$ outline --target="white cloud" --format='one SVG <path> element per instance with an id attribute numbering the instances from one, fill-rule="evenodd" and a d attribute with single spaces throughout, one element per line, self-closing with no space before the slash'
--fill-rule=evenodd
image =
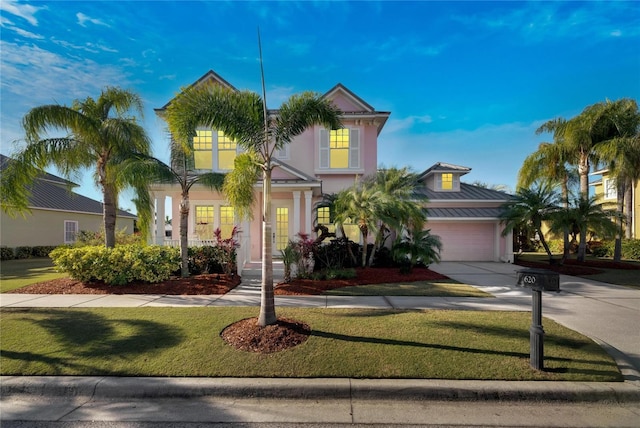
<path id="1" fill-rule="evenodd" d="M 34 45 L 21 45 L 0 40 L 2 79 L 0 86 L 2 102 L 0 106 L 2 114 L 2 137 L 3 143 L 21 138 L 22 132 L 20 125 L 21 117 L 31 108 L 38 105 L 53 103 L 69 104 L 72 100 L 89 96 L 97 97 L 104 86 L 113 85 L 125 87 L 130 83 L 125 73 L 119 68 L 110 65 L 100 64 L 85 58 L 72 58 L 42 49 Z"/>
<path id="2" fill-rule="evenodd" d="M 392 134 L 409 129 L 413 128 L 417 124 L 427 124 L 433 121 L 430 115 L 417 116 L 413 115 L 405 118 L 399 119 L 391 118 L 387 123 L 385 127 L 385 134 Z"/>
<path id="3" fill-rule="evenodd" d="M 267 103 L 269 108 L 278 108 L 295 93 L 294 87 L 290 86 L 274 86 L 267 89 Z"/>
<path id="4" fill-rule="evenodd" d="M 87 22 L 95 25 L 99 25 L 108 27 L 110 26 L 99 19 L 95 18 L 92 18 L 80 12 L 75 15 L 76 16 L 78 20 L 78 24 L 83 27 L 87 27 Z"/>
<path id="5" fill-rule="evenodd" d="M 15 16 L 22 18 L 34 26 L 38 26 L 38 21 L 34 15 L 40 10 L 47 9 L 46 7 L 35 7 L 30 4 L 20 3 L 14 0 L 4 0 L 0 2 L 0 11 L 6 12 Z"/>

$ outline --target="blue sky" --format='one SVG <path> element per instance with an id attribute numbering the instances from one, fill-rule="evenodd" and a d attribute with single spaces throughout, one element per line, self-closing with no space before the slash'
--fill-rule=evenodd
<path id="1" fill-rule="evenodd" d="M 10 155 L 22 137 L 20 119 L 31 107 L 53 103 L 70 105 L 73 99 L 98 96 L 103 87 L 113 85 L 136 91 L 145 102 L 144 126 L 153 140 L 155 156 L 168 160 L 162 124 L 152 110 L 163 105 L 181 89 L 212 69 L 238 88 L 261 91 L 256 28 L 261 28 L 268 106 L 275 108 L 290 95 L 306 90 L 324 93 L 340 82 L 380 111 L 391 111 L 391 117 L 379 137 L 379 164 L 409 166 L 419 172 L 439 161 L 471 167 L 466 182 L 478 181 L 515 187 L 516 175 L 523 159 L 551 136 L 534 134 L 540 124 L 559 115 L 568 119 L 595 102 L 626 97 L 640 99 L 640 9 L 637 2 L 378 2 L 156 1 L 1 1 L 0 14 L 0 152 Z M 87 174 L 75 178 L 82 185 L 77 192 L 102 200 Z M 132 207 L 126 194 L 121 202 L 124 208 Z"/>

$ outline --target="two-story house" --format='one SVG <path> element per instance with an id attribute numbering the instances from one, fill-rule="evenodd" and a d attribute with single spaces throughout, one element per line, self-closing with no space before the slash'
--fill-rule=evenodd
<path id="1" fill-rule="evenodd" d="M 254 220 L 242 222 L 238 266 L 240 271 L 245 263 L 262 261 L 262 238 L 272 239 L 274 255 L 278 256 L 289 240 L 302 233 L 312 236 L 314 218 L 324 223 L 328 214 L 324 211 L 314 212 L 314 207 L 324 194 L 332 194 L 353 185 L 357 178 L 375 173 L 378 165 L 378 138 L 390 114 L 376 109 L 341 84 L 337 84 L 322 96 L 334 103 L 342 112 L 343 129 L 329 131 L 321 126 L 311 127 L 275 155 L 276 168 L 272 175 L 272 237 L 261 237 L 262 188 L 260 181 L 255 185 L 256 202 L 253 208 Z M 443 175 L 440 169 L 431 168 L 421 175 L 425 182 L 425 191 L 440 210 L 450 207 L 460 207 L 454 214 L 431 210 L 434 214 L 434 222 L 428 225 L 436 235 L 440 233 L 452 238 L 451 244 L 445 240 L 444 260 L 478 260 L 512 260 L 510 237 L 501 237 L 495 207 L 499 200 L 506 200 L 505 195 L 498 192 L 478 190 L 475 186 L 460 185 L 459 177 L 470 169 L 456 170 Z M 232 207 L 222 194 L 195 185 L 190 192 L 189 239 L 192 246 L 212 238 L 213 231 L 218 227 L 226 237 L 238 222 Z M 226 172 L 233 168 L 233 161 L 240 148 L 219 130 L 200 128 L 194 140 L 196 170 Z M 151 189 L 156 201 L 156 219 L 171 215 L 173 236 L 168 243 L 161 227 L 151 232 L 158 244 L 166 243 L 177 244 L 179 237 L 179 213 L 180 191 L 178 186 L 154 184 Z M 199 85 L 209 81 L 236 90 L 233 86 L 213 71 L 209 71 L 192 85 Z M 346 232 L 357 241 L 357 227 Z M 171 101 L 155 111 L 161 116 Z M 171 213 L 165 213 L 165 205 L 170 198 Z M 474 243 L 470 244 L 464 237 L 467 232 Z M 484 240 L 481 244 L 474 242 L 476 238 Z"/>
<path id="2" fill-rule="evenodd" d="M 589 174 L 597 178 L 589 184 L 594 188 L 594 194 L 598 197 L 598 201 L 602 202 L 607 209 L 617 209 L 617 203 L 618 191 L 615 179 L 609 176 L 609 169 L 600 169 Z M 636 183 L 631 193 L 631 223 L 624 226 L 630 231 L 631 238 L 637 239 L 640 235 L 640 222 L 638 221 L 637 214 L 640 210 L 640 184 Z"/>

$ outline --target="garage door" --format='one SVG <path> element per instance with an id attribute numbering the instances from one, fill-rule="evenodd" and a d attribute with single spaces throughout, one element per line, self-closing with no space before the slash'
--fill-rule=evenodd
<path id="1" fill-rule="evenodd" d="M 443 261 L 494 261 L 494 247 L 495 235 L 493 223 L 478 223 L 438 222 L 430 220 L 427 224 L 427 228 L 430 228 L 432 234 L 440 236 L 443 245 L 441 253 L 441 257 Z"/>

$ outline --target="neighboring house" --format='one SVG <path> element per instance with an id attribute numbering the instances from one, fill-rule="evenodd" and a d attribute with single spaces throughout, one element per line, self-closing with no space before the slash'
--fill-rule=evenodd
<path id="1" fill-rule="evenodd" d="M 378 163 L 377 148 L 379 135 L 391 113 L 377 110 L 340 83 L 323 95 L 341 109 L 344 128 L 339 130 L 328 130 L 320 126 L 311 127 L 275 155 L 276 168 L 272 177 L 272 235 L 274 255 L 279 256 L 282 248 L 300 232 L 312 236 L 314 219 L 322 223 L 328 220 L 327 208 L 313 209 L 323 194 L 333 194 L 354 184 L 358 177 L 375 174 Z M 459 177 L 470 170 L 456 166 L 450 173 L 452 188 L 434 182 L 443 177 L 442 171 L 431 168 L 420 176 L 426 182 L 425 191 L 432 200 L 428 226 L 435 233 L 443 236 L 445 260 L 499 260 L 512 261 L 511 236 L 501 238 L 497 215 L 497 206 L 508 198 L 505 194 L 459 183 Z M 225 238 L 237 222 L 233 209 L 222 194 L 197 185 L 191 189 L 188 237 L 191 245 L 197 245 L 212 239 L 214 229 L 220 228 Z M 199 128 L 194 142 L 196 170 L 225 172 L 230 171 L 239 148 L 222 133 L 213 129 Z M 152 230 L 156 243 L 177 245 L 179 240 L 179 218 L 180 189 L 178 185 L 155 184 L 151 187 L 156 203 L 156 218 L 164 218 L 168 214 L 172 219 L 172 240 L 166 240 L 163 228 Z M 243 221 L 240 227 L 242 231 L 238 253 L 238 270 L 247 262 L 260 262 L 262 246 L 261 227 L 262 209 L 261 182 L 254 187 L 257 195 L 252 221 Z M 191 86 L 211 82 L 236 89 L 213 71 L 209 71 Z M 357 236 L 357 228 L 353 226 L 346 229 L 350 237 Z M 160 118 L 171 101 L 156 111 Z M 165 204 L 171 205 L 171 213 L 165 213 Z"/>
<path id="2" fill-rule="evenodd" d="M 432 234 L 440 236 L 443 246 L 441 254 L 442 261 L 494 261 L 513 262 L 513 242 L 512 233 L 502 236 L 503 226 L 500 221 L 501 205 L 510 200 L 510 196 L 506 193 L 460 182 L 460 177 L 470 172 L 472 168 L 438 162 L 420 174 L 419 179 L 425 186 L 420 190 L 428 199 L 426 228 L 430 229 Z"/>
<path id="3" fill-rule="evenodd" d="M 594 194 L 598 197 L 598 201 L 602 202 L 605 208 L 612 209 L 617 209 L 617 188 L 615 179 L 609 177 L 609 172 L 607 168 L 590 173 L 591 176 L 599 176 L 600 178 L 589 183 L 594 189 Z M 632 201 L 631 224 L 626 226 L 631 230 L 631 237 L 637 239 L 640 235 L 640 223 L 638 220 L 638 212 L 640 212 L 640 183 L 637 182 L 632 192 Z"/>
<path id="4" fill-rule="evenodd" d="M 98 232 L 103 230 L 103 208 L 102 203 L 81 195 L 73 193 L 71 189 L 79 185 L 43 171 L 41 175 L 34 181 L 29 199 L 29 208 L 31 212 L 23 216 L 19 214 L 14 218 L 8 215 L 4 211 L 0 211 L 0 245 L 13 248 L 20 246 L 56 246 L 75 242 L 77 233 L 81 231 L 93 231 Z M 117 214 L 116 229 L 132 233 L 136 216 L 120 209 Z M 12 158 L 0 155 L 0 172 Z"/>

